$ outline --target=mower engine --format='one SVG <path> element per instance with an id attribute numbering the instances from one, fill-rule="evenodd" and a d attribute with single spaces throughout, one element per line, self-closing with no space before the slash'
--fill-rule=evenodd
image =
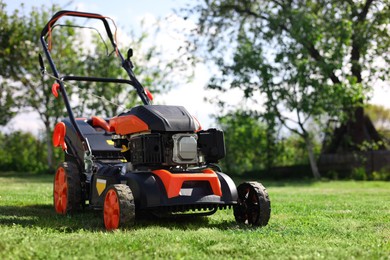
<path id="1" fill-rule="evenodd" d="M 206 131 L 201 130 L 199 123 L 190 115 L 184 107 L 173 106 L 145 105 L 137 107 L 110 120 L 110 125 L 114 133 L 112 137 L 115 147 L 122 148 L 122 152 L 127 161 L 131 163 L 135 169 L 161 169 L 161 165 L 167 168 L 186 168 L 190 166 L 200 166 L 211 163 L 216 163 L 225 156 L 225 149 L 223 135 L 222 131 L 215 129 L 210 129 Z"/>

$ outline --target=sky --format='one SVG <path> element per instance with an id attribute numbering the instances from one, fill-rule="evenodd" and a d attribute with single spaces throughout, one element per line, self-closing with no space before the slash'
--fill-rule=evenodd
<path id="1" fill-rule="evenodd" d="M 25 2 L 26 11 L 33 5 L 36 6 L 46 5 L 54 3 L 64 7 L 64 9 L 98 13 L 113 18 L 120 29 L 124 31 L 132 29 L 137 31 L 141 20 L 145 21 L 146 25 L 151 25 L 158 17 L 162 20 L 159 36 L 156 40 L 156 44 L 163 44 L 164 48 L 168 48 L 167 53 L 175 52 L 178 47 L 184 40 L 183 35 L 179 32 L 192 29 L 195 24 L 190 20 L 185 20 L 175 15 L 173 9 L 179 9 L 185 6 L 190 0 L 144 0 L 140 1 L 132 0 L 121 1 L 87 0 L 76 0 L 72 1 L 66 0 L 37 0 L 31 1 L 5 0 L 7 7 L 10 12 L 19 7 L 21 2 Z M 200 62 L 195 69 L 195 74 L 192 82 L 180 84 L 167 93 L 162 95 L 156 95 L 154 102 L 155 104 L 178 105 L 186 107 L 189 112 L 197 118 L 205 129 L 216 126 L 211 116 L 218 113 L 217 105 L 205 101 L 206 93 L 204 88 L 210 77 L 210 68 Z M 22 129 L 28 129 L 36 135 L 44 127 L 39 119 L 37 114 L 31 113 L 24 113 L 14 118 L 3 131 Z M 374 87 L 370 103 L 383 105 L 390 108 L 390 103 L 388 99 L 390 92 L 389 86 L 381 84 Z M 224 98 L 231 104 L 237 104 L 241 99 L 240 93 L 236 91 L 227 94 Z M 121 33 L 117 42 L 125 44 L 126 40 L 120 39 Z M 215 95 L 215 93 L 206 92 L 209 97 Z"/>

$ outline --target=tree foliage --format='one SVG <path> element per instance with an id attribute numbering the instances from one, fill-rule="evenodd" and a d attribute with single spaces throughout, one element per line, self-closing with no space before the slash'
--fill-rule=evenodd
<path id="1" fill-rule="evenodd" d="M 226 156 L 222 162 L 222 165 L 225 171 L 232 174 L 241 174 L 244 172 L 251 170 L 258 170 L 266 168 L 267 156 L 267 148 L 266 127 L 259 120 L 255 119 L 248 113 L 244 111 L 237 111 L 218 118 L 217 119 L 219 125 L 224 132 L 224 136 L 226 145 Z"/>
<path id="2" fill-rule="evenodd" d="M 0 133 L 0 171 L 11 171 L 33 173 L 40 173 L 48 171 L 47 162 L 47 149 L 45 149 L 46 145 L 44 138 L 38 138 L 27 132 L 16 131 L 8 134 Z M 63 155 L 58 149 L 53 156 L 56 162 L 58 162 L 62 159 Z"/>
<path id="3" fill-rule="evenodd" d="M 0 126 L 3 126 L 7 124 L 16 114 L 17 109 L 17 105 L 11 93 L 10 87 L 1 80 L 0 81 Z"/>
<path id="4" fill-rule="evenodd" d="M 161 54 L 156 46 L 144 48 L 145 41 L 149 40 L 150 34 L 142 29 L 143 31 L 140 36 L 136 36 L 134 32 L 130 31 L 131 40 L 127 46 L 120 46 L 123 54 L 128 53 L 125 47 L 132 48 L 134 52 L 134 56 L 132 60 L 135 66 L 133 69 L 138 80 L 150 91 L 154 94 L 163 93 L 173 87 L 173 81 L 169 74 L 175 73 L 176 68 L 181 68 L 184 63 L 177 57 L 171 57 L 172 59 L 168 61 L 162 60 Z M 91 114 L 106 117 L 111 117 L 118 114 L 123 111 L 141 103 L 133 86 L 126 84 L 102 83 L 85 83 L 77 82 L 77 91 L 73 95 L 84 102 L 77 102 L 74 108 L 79 115 Z M 128 75 L 120 66 L 119 58 L 115 55 L 115 51 L 111 48 L 111 43 L 105 38 L 103 39 L 94 33 L 91 47 L 82 54 L 80 58 L 81 62 L 80 65 L 82 76 L 94 76 L 110 78 L 120 78 L 127 79 Z"/>
<path id="5" fill-rule="evenodd" d="M 309 164 L 306 145 L 303 139 L 296 135 L 290 135 L 286 137 L 278 139 L 271 138 L 268 134 L 268 125 L 250 112 L 240 109 L 217 118 L 218 125 L 224 132 L 226 151 L 226 157 L 221 161 L 221 165 L 224 170 L 230 174 L 237 174 L 252 173 L 260 171 L 266 171 L 273 167 L 280 167 L 298 165 L 305 165 Z M 318 155 L 321 147 L 318 142 L 314 142 L 314 153 Z"/>
<path id="6" fill-rule="evenodd" d="M 390 14 L 388 1 L 373 0 L 361 1 L 308 0 L 302 1 L 288 1 L 270 0 L 264 1 L 207 0 L 199 2 L 185 11 L 186 15 L 198 15 L 198 29 L 192 40 L 194 46 L 207 45 L 207 58 L 213 58 L 221 73 L 210 80 L 209 88 L 226 92 L 233 88 L 241 89 L 245 98 L 252 99 L 266 109 L 261 116 L 278 118 L 279 123 L 305 139 L 314 175 L 319 176 L 312 150 L 312 134 L 307 131 L 307 124 L 311 121 L 318 121 L 322 118 L 331 118 L 341 121 L 364 112 L 361 108 L 365 99 L 364 95 L 376 80 L 388 81 L 390 73 L 387 68 L 390 55 L 389 19 Z"/>
<path id="7" fill-rule="evenodd" d="M 368 114 L 372 121 L 374 125 L 377 129 L 379 133 L 386 138 L 389 145 L 390 137 L 390 109 L 380 105 L 368 104 L 365 108 L 366 113 Z"/>

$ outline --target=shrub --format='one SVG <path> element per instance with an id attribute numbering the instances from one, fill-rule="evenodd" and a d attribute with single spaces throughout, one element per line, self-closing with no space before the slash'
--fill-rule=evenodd
<path id="1" fill-rule="evenodd" d="M 385 167 L 377 171 L 372 172 L 372 180 L 379 181 L 390 181 L 390 169 L 389 167 Z"/>
<path id="2" fill-rule="evenodd" d="M 357 167 L 352 170 L 351 179 L 358 180 L 367 180 L 367 176 L 366 171 L 364 167 Z"/>
<path id="3" fill-rule="evenodd" d="M 46 146 L 44 141 L 40 140 L 30 133 L 18 131 L 7 134 L 0 133 L 0 170 L 5 171 L 12 171 L 37 173 L 40 172 L 47 171 L 47 165 L 46 161 L 47 155 Z"/>

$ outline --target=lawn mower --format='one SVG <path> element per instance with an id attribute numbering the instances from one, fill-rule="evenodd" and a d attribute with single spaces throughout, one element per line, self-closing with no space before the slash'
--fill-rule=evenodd
<path id="1" fill-rule="evenodd" d="M 130 48 L 125 59 L 117 47 L 116 39 L 111 30 L 108 18 L 99 14 L 71 11 L 59 11 L 49 21 L 42 30 L 40 38 L 44 53 L 50 66 L 52 75 L 45 70 L 43 56 L 38 57 L 42 73 L 46 73 L 56 79 L 51 89 L 54 96 L 60 94 L 65 104 L 68 117 L 56 124 L 53 134 L 53 146 L 63 148 L 65 155 L 64 162 L 60 164 L 55 173 L 53 193 L 55 211 L 59 214 L 71 214 L 85 208 L 89 208 L 102 211 L 105 229 L 110 230 L 129 227 L 135 224 L 136 217 L 142 217 L 144 213 L 162 217 L 195 215 L 204 216 L 211 215 L 219 209 L 233 208 L 235 219 L 238 223 L 244 223 L 255 226 L 266 226 L 270 217 L 270 201 L 266 190 L 262 184 L 255 182 L 246 182 L 236 187 L 231 178 L 222 172 L 217 163 L 225 156 L 225 148 L 223 131 L 212 128 L 204 131 L 197 120 L 183 106 L 153 105 L 151 95 L 136 78 L 131 59 L 133 52 Z M 100 20 L 103 24 L 109 40 L 129 79 L 88 76 L 60 75 L 52 58 L 50 49 L 52 29 L 58 20 L 66 16 Z M 102 118 L 98 116 L 75 118 L 65 87 L 70 81 L 81 82 L 119 83 L 131 85 L 143 103 L 110 118 Z"/>

